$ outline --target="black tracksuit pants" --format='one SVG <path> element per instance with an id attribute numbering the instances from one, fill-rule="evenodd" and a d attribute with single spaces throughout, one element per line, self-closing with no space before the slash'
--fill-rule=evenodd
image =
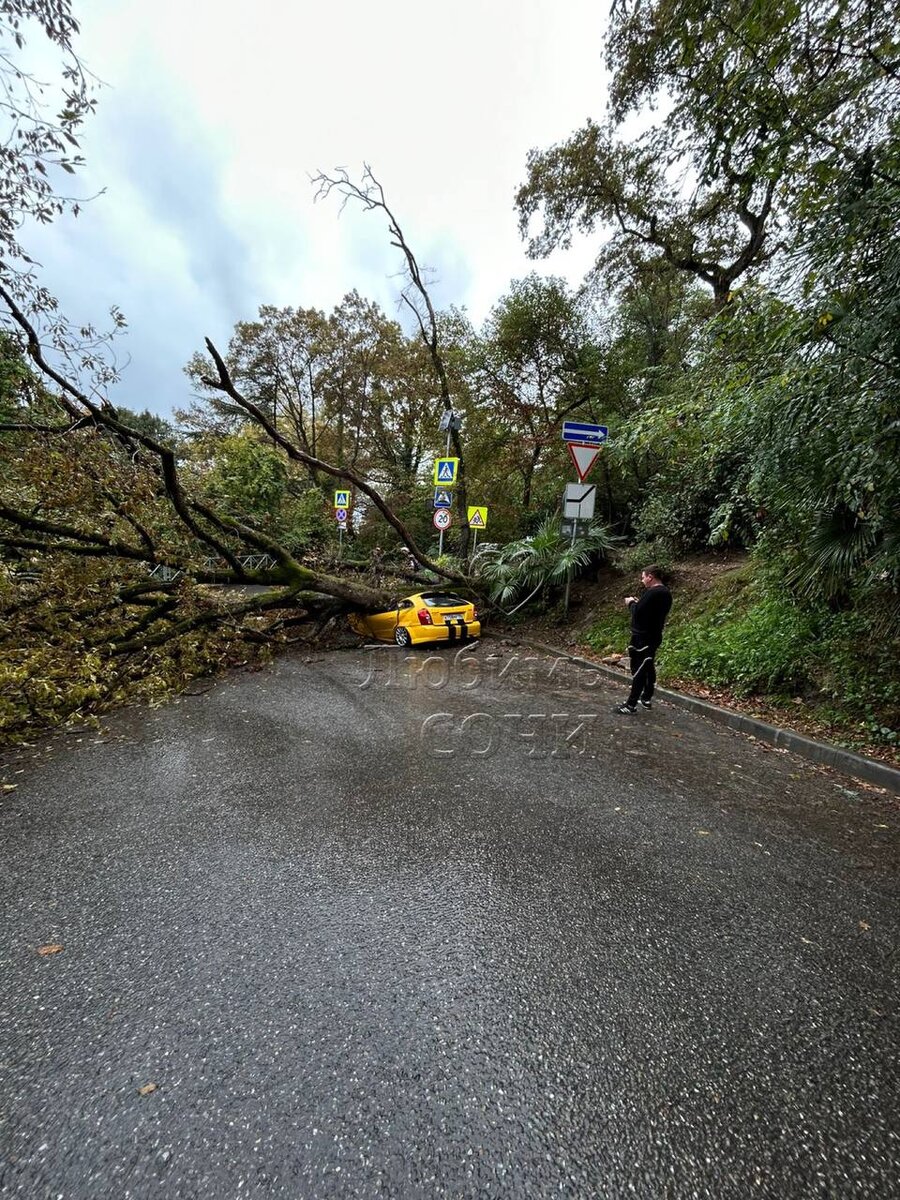
<path id="1" fill-rule="evenodd" d="M 626 702 L 630 708 L 636 708 L 639 698 L 648 701 L 652 698 L 656 684 L 655 655 L 660 643 L 649 640 L 645 637 L 635 637 L 633 634 L 628 649 L 632 679 L 631 691 Z"/>

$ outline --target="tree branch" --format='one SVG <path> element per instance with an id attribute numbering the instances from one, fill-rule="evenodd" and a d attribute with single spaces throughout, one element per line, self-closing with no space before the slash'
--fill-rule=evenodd
<path id="1" fill-rule="evenodd" d="M 273 441 L 293 460 L 338 479 L 347 480 L 360 492 L 369 498 L 419 561 L 429 569 L 442 576 L 464 583 L 466 578 L 459 573 L 449 571 L 432 562 L 418 547 L 410 532 L 394 513 L 378 492 L 349 467 L 337 467 L 302 450 L 278 431 L 271 420 L 257 405 L 240 394 L 234 384 L 226 364 L 211 340 L 206 338 L 206 346 L 218 370 L 218 379 L 204 376 L 203 381 L 207 386 L 223 392 L 248 413 Z"/>

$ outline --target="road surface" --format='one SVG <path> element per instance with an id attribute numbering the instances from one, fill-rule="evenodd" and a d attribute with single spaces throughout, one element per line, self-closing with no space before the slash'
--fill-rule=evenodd
<path id="1" fill-rule="evenodd" d="M 900 1193 L 897 1050 L 898 812 L 895 800 L 665 705 L 630 719 L 609 713 L 622 690 L 581 670 L 488 641 L 462 653 L 379 649 L 283 659 L 269 671 L 233 676 L 159 710 L 125 710 L 93 730 L 26 747 L 0 771 L 16 787 L 0 798 L 0 1028 L 0 1195 L 31 1200 L 166 1197 L 643 1197 L 886 1197 Z"/>

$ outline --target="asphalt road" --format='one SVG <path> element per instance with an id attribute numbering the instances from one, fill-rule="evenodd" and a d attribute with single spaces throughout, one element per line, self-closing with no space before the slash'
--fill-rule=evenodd
<path id="1" fill-rule="evenodd" d="M 271 671 L 235 676 L 158 711 L 128 710 L 94 730 L 26 748 L 0 772 L 16 789 L 0 795 L 0 1029 L 0 1195 L 31 1200 L 166 1197 L 678 1197 L 889 1197 L 900 1193 L 898 1098 L 898 812 L 896 801 L 670 707 L 624 719 L 608 712 L 619 693 L 609 681 L 484 642 L 459 658 L 385 649 L 281 660 Z"/>

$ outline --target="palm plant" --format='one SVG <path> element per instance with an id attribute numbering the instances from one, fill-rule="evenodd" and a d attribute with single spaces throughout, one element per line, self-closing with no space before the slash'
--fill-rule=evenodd
<path id="1" fill-rule="evenodd" d="M 608 553 L 616 540 L 607 527 L 596 521 L 573 539 L 561 532 L 558 514 L 545 519 L 534 534 L 501 547 L 486 546 L 477 552 L 472 564 L 473 570 L 487 585 L 491 599 L 501 607 L 518 600 L 516 607 L 521 607 L 539 592 L 564 583 L 572 571 L 587 564 L 594 553 Z"/>

